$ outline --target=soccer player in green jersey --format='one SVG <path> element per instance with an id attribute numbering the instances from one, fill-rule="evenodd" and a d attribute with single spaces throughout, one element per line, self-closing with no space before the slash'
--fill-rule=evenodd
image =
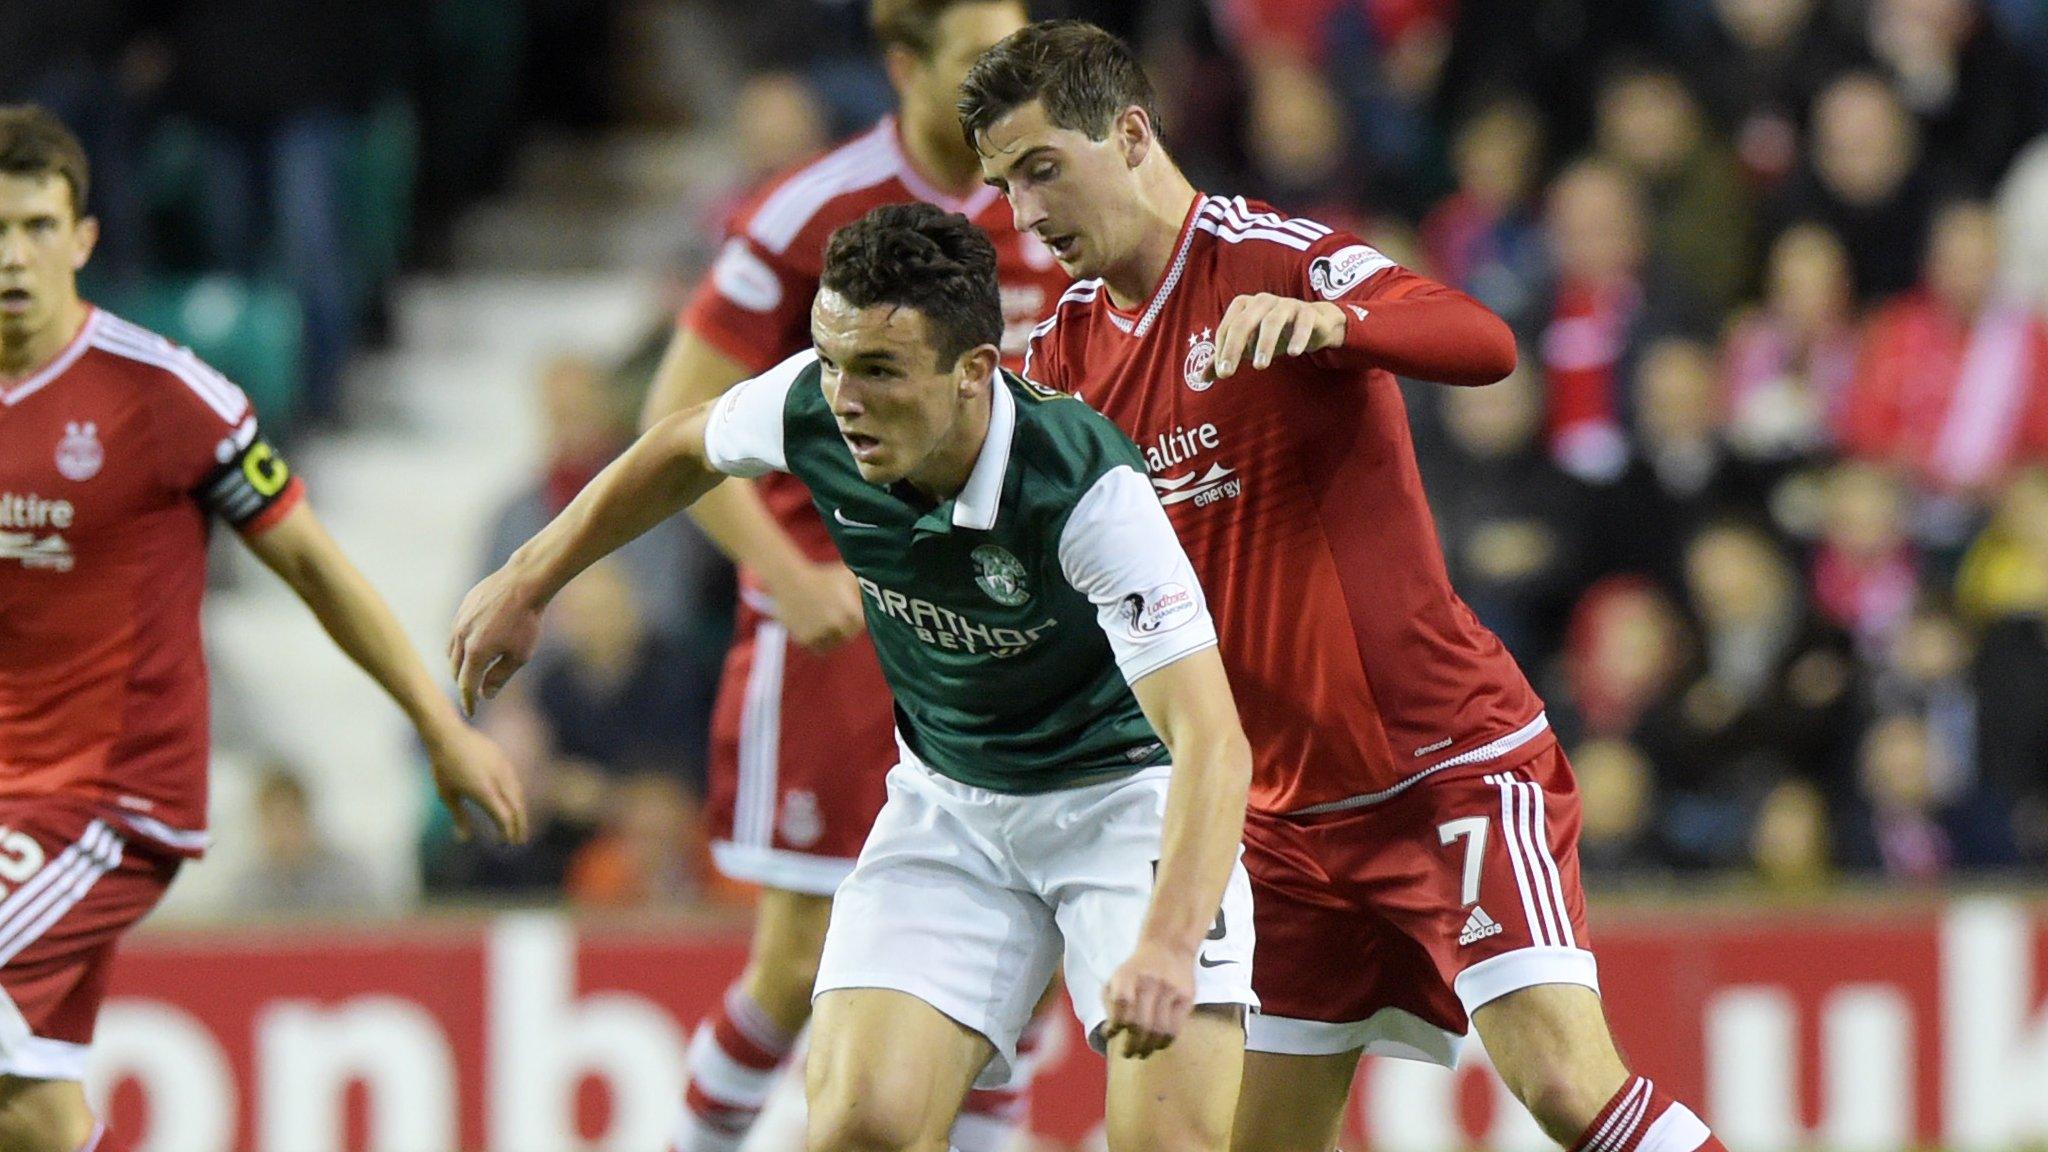
<path id="1" fill-rule="evenodd" d="M 1037 995 L 1062 962 L 1089 1041 L 1110 1054 L 1108 1145 L 1116 1152 L 1225 1148 L 1240 1076 L 1252 950 L 1249 883 L 1237 860 L 1251 764 L 1201 590 L 1130 441 L 1090 408 L 997 368 L 1002 321 L 991 242 L 964 218 L 918 203 L 880 208 L 833 235 L 812 314 L 813 347 L 715 401 L 662 420 L 462 604 L 450 650 L 466 704 L 496 692 L 532 652 L 546 603 L 577 572 L 709 491 L 723 476 L 785 471 L 803 480 L 861 589 L 866 622 L 894 696 L 902 760 L 889 776 L 889 799 L 834 906 L 821 966 L 807 1079 L 813 1152 L 944 1152 L 948 1127 L 970 1085 L 1002 1083 Z"/>

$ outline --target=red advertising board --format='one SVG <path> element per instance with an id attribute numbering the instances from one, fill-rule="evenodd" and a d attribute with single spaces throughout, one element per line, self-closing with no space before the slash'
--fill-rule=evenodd
<path id="1" fill-rule="evenodd" d="M 741 966 L 739 937 L 672 931 L 582 929 L 553 915 L 516 915 L 472 924 L 145 934 L 126 949 L 95 1047 L 95 1084 L 123 1135 L 156 1152 L 561 1152 L 574 1148 L 660 1149 L 672 1126 L 688 1031 Z M 1734 1148 L 1765 1150 L 1815 1145 L 1851 1152 L 1931 1146 L 1995 1149 L 2048 1141 L 2048 1014 L 2043 1011 L 2048 919 L 2011 900 L 1973 900 L 1913 909 L 1639 912 L 1607 917 L 1596 943 L 1609 1011 L 1632 1064 L 1696 1106 Z M 1499 1089 L 1475 1043 L 1455 1074 L 1401 1061 L 1369 1061 L 1357 1081 L 1346 1146 L 1407 1152 L 1474 1147 L 1533 1151 L 1551 1146 Z M 1044 1136 L 1085 1147 L 1099 1124 L 1102 1066 L 1071 1026 L 1042 1080 L 1033 1123 Z"/>

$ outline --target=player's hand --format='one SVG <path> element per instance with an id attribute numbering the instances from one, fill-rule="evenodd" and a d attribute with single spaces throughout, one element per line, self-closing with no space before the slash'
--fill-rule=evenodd
<path id="1" fill-rule="evenodd" d="M 539 639 L 542 607 L 508 568 L 502 568 L 471 589 L 459 608 L 449 648 L 449 657 L 465 713 L 473 716 L 479 700 L 493 697 L 531 657 Z"/>
<path id="2" fill-rule="evenodd" d="M 1194 996 L 1194 955 L 1168 945 L 1141 939 L 1134 953 L 1114 972 L 1103 992 L 1107 1011 L 1106 1044 L 1122 1033 L 1127 1038 L 1121 1055 L 1144 1058 L 1171 1045 L 1192 1014 Z"/>
<path id="3" fill-rule="evenodd" d="M 776 582 L 768 590 L 775 603 L 777 620 L 785 627 L 791 640 L 805 649 L 824 652 L 862 634 L 865 624 L 857 578 L 842 562 L 830 561 L 822 563 L 806 563 Z"/>
<path id="4" fill-rule="evenodd" d="M 467 841 L 474 833 L 471 816 L 463 801 L 470 800 L 486 812 L 506 843 L 524 843 L 528 835 L 528 819 L 522 786 L 516 769 L 505 753 L 491 739 L 453 719 L 444 729 L 429 736 L 427 747 L 437 793 L 453 819 L 458 837 Z"/>
<path id="5" fill-rule="evenodd" d="M 1346 331 L 1346 313 L 1335 304 L 1319 301 L 1307 301 L 1266 293 L 1239 295 L 1230 304 L 1214 335 L 1216 349 L 1211 369 L 1216 379 L 1226 379 L 1237 371 L 1247 351 L 1253 369 L 1265 370 L 1278 355 L 1297 357 L 1342 344 Z"/>

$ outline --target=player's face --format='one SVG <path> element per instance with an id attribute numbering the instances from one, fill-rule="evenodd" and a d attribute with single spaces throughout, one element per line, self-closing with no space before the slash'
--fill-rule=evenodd
<path id="1" fill-rule="evenodd" d="M 0 337 L 12 343 L 34 336 L 62 317 L 76 299 L 76 274 L 88 257 L 97 232 L 94 221 L 75 217 L 71 204 L 69 183 L 55 174 L 0 174 Z"/>
<path id="2" fill-rule="evenodd" d="M 866 481 L 883 486 L 906 480 L 929 492 L 950 494 L 947 479 L 971 453 L 961 451 L 968 400 L 996 360 L 993 347 L 970 351 L 953 364 L 939 365 L 925 316 L 913 309 L 889 305 L 858 308 L 827 288 L 819 292 L 812 309 L 813 344 L 820 360 L 822 389 L 857 468 Z"/>
<path id="3" fill-rule="evenodd" d="M 1039 100 L 1016 108 L 979 135 L 978 153 L 984 180 L 1003 191 L 1011 207 L 1016 230 L 1033 233 L 1050 248 L 1064 272 L 1079 280 L 1102 275 L 1133 247 L 1132 209 L 1140 203 L 1135 169 L 1136 156 L 1121 116 L 1103 140 L 1094 140 L 1082 131 L 1053 126 Z"/>

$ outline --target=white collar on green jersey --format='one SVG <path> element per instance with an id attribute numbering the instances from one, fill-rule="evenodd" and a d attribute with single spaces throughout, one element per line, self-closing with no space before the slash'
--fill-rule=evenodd
<path id="1" fill-rule="evenodd" d="M 1010 395 L 1005 373 L 999 368 L 991 380 L 992 395 L 988 431 L 975 464 L 964 486 L 955 499 L 951 520 L 955 526 L 982 531 L 992 530 L 997 518 L 1016 422 L 1015 399 Z"/>

